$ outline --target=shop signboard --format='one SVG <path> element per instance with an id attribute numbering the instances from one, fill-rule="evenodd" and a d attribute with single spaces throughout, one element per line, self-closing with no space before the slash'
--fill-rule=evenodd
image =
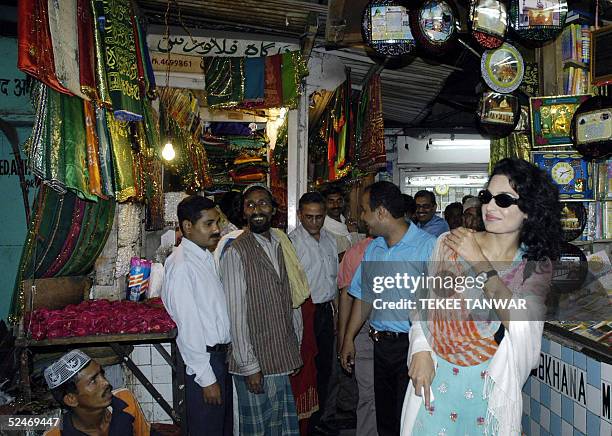
<path id="1" fill-rule="evenodd" d="M 543 383 L 547 385 L 557 392 L 569 398 L 585 407 L 587 406 L 586 389 L 587 378 L 586 372 L 581 369 L 567 363 L 547 353 L 540 352 L 540 363 L 538 368 L 534 371 L 537 378 Z"/>
<path id="2" fill-rule="evenodd" d="M 155 52 L 167 54 L 167 53 L 199 57 L 206 56 L 258 57 L 261 56 L 270 56 L 300 49 L 298 44 L 286 42 L 262 41 L 255 40 L 215 37 L 192 37 L 185 35 L 171 35 L 167 39 L 165 35 L 152 34 L 147 36 L 147 44 L 150 50 Z"/>

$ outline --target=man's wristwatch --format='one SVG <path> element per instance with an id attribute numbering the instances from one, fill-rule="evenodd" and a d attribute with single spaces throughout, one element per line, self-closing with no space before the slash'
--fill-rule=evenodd
<path id="1" fill-rule="evenodd" d="M 476 280 L 480 279 L 480 280 L 483 284 L 489 281 L 492 277 L 497 276 L 498 276 L 498 272 L 494 269 L 492 269 L 488 271 L 484 271 L 477 275 Z"/>

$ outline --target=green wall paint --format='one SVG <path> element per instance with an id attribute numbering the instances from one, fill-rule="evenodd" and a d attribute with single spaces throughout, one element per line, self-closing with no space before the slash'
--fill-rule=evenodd
<path id="1" fill-rule="evenodd" d="M 18 176 L 14 174 L 15 164 L 12 148 L 4 134 L 0 130 L 0 223 L 2 230 L 0 234 L 0 319 L 6 320 L 10 306 L 15 278 L 27 229 L 21 191 Z M 0 37 L 0 98 L 0 118 L 16 127 L 21 147 L 30 135 L 33 119 L 33 112 L 28 93 L 25 89 L 25 74 L 17 69 L 17 40 L 13 38 Z M 30 205 L 35 194 L 35 188 L 30 188 Z M 27 176 L 29 183 L 33 181 L 33 177 Z M 22 148 L 21 157 L 26 159 Z"/>

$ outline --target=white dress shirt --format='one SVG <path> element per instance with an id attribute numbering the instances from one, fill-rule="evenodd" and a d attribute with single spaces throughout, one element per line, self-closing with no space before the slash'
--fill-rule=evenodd
<path id="1" fill-rule="evenodd" d="M 188 239 L 184 237 L 180 244 L 165 262 L 165 274 L 162 298 L 166 310 L 177 325 L 178 330 L 177 343 L 182 357 L 187 367 L 186 372 L 190 375 L 195 374 L 195 381 L 202 387 L 209 386 L 217 381 L 210 363 L 210 354 L 206 351 L 206 347 L 231 342 L 229 318 L 224 290 L 216 270 L 213 255 L 207 250 L 203 249 Z"/>
<path id="2" fill-rule="evenodd" d="M 295 248 L 299 260 L 306 274 L 311 294 L 312 302 L 316 304 L 328 302 L 335 299 L 337 295 L 338 259 L 336 238 L 329 232 L 322 228 L 320 232 L 319 242 L 312 236 L 308 232 L 302 225 L 299 225 L 289 236 Z"/>

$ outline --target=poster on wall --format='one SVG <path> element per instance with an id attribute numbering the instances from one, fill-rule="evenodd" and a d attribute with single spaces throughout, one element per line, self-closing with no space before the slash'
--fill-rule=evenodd
<path id="1" fill-rule="evenodd" d="M 534 149 L 573 144 L 570 134 L 572 118 L 575 112 L 582 102 L 586 101 L 590 97 L 587 95 L 576 95 L 574 96 L 534 97 L 530 98 L 531 119 L 532 133 L 532 146 Z"/>

